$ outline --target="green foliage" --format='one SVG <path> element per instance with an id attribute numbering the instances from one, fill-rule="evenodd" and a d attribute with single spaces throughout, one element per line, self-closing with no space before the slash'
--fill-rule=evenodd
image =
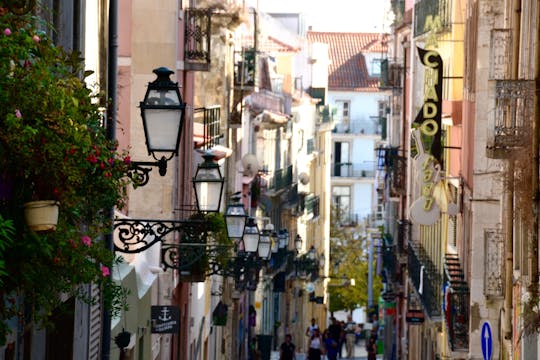
<path id="1" fill-rule="evenodd" d="M 333 207 L 331 217 L 331 226 L 330 230 L 331 238 L 331 248 L 330 261 L 331 279 L 328 289 L 330 297 L 330 304 L 329 308 L 330 312 L 342 310 L 351 311 L 361 306 L 367 306 L 368 298 L 368 245 L 366 239 L 362 235 L 362 229 L 355 227 L 344 227 L 340 226 L 338 209 Z M 377 299 L 382 287 L 380 279 L 374 275 L 374 299 Z M 373 269 L 376 270 L 376 256 L 374 256 Z M 351 283 L 351 279 L 354 279 L 354 287 Z"/>
<path id="2" fill-rule="evenodd" d="M 108 139 L 102 125 L 103 119 L 98 103 L 84 83 L 83 61 L 78 53 L 68 53 L 57 47 L 35 25 L 39 20 L 29 15 L 20 16 L 0 12 L 0 181 L 11 183 L 12 193 L 1 198 L 0 223 L 0 323 L 24 311 L 36 324 L 46 324 L 52 311 L 62 304 L 60 294 L 72 295 L 93 302 L 80 292 L 80 284 L 96 283 L 103 289 L 104 302 L 113 313 L 122 309 L 125 291 L 111 280 L 109 274 L 115 262 L 113 254 L 104 244 L 103 235 L 111 231 L 112 225 L 108 209 L 122 206 L 125 198 L 130 160 L 128 152 L 118 152 L 116 143 Z M 24 202 L 35 199 L 60 201 L 60 213 L 56 232 L 36 234 L 25 225 L 22 207 Z M 0 340 L 5 336 L 6 326 L 1 326 Z"/>

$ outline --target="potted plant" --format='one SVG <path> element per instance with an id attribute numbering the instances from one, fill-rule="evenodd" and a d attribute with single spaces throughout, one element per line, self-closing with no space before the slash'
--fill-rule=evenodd
<path id="1" fill-rule="evenodd" d="M 210 244 L 220 246 L 224 246 L 226 253 L 229 247 L 232 248 L 232 241 L 228 238 L 224 216 L 220 213 L 208 213 L 206 214 L 197 214 L 191 217 L 192 220 L 201 222 L 202 232 L 197 236 L 184 237 L 181 242 L 198 243 L 202 245 Z M 210 260 L 205 248 L 200 248 L 195 250 L 198 254 L 190 258 L 196 257 L 198 260 L 190 262 L 189 259 L 185 259 L 189 264 L 182 266 L 182 260 L 180 260 L 181 271 L 180 272 L 179 280 L 183 282 L 203 282 L 210 268 Z M 218 257 L 214 255 L 219 267 L 223 268 L 227 265 L 226 263 L 230 257 L 228 256 Z"/>
<path id="2" fill-rule="evenodd" d="M 97 100 L 84 83 L 83 59 L 76 53 L 68 53 L 58 47 L 36 27 L 38 20 L 29 14 L 19 15 L 4 12 L 0 9 L 0 168 L 12 184 L 11 194 L 1 199 L 0 215 L 11 217 L 16 231 L 13 240 L 0 255 L 7 274 L 0 272 L 0 324 L 13 315 L 23 313 L 37 323 L 46 323 L 48 314 L 62 303 L 60 294 L 76 296 L 90 302 L 96 301 L 81 292 L 81 284 L 95 283 L 102 287 L 101 295 L 107 307 L 114 313 L 122 309 L 125 291 L 111 280 L 110 273 L 115 261 L 114 255 L 104 244 L 103 235 L 112 230 L 108 209 L 123 206 L 129 179 L 130 156 L 124 151 L 118 151 L 116 142 L 108 139 L 102 125 L 103 117 Z M 48 201 L 59 206 L 56 232 L 40 232 L 54 227 L 32 229 L 26 224 L 23 204 L 33 200 Z M 0 346 L 7 330 L 3 325 L 0 329 Z"/>

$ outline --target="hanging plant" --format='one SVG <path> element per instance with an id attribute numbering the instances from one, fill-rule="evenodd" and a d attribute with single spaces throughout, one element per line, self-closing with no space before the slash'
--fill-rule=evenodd
<path id="1" fill-rule="evenodd" d="M 103 117 L 96 100 L 84 82 L 83 60 L 78 53 L 69 53 L 54 45 L 52 41 L 35 26 L 40 20 L 28 14 L 18 15 L 0 9 L 0 169 L 12 185 L 9 196 L 3 196 L 0 215 L 11 217 L 15 231 L 12 242 L 3 242 L 0 246 L 0 322 L 0 345 L 4 342 L 7 329 L 4 321 L 22 312 L 36 324 L 47 323 L 49 314 L 62 303 L 60 294 L 76 296 L 90 303 L 95 301 L 80 291 L 82 284 L 94 283 L 101 286 L 104 303 L 114 314 L 123 308 L 126 292 L 111 280 L 110 273 L 115 262 L 114 255 L 104 244 L 103 237 L 112 227 L 108 209 L 123 206 L 129 179 L 126 175 L 130 166 L 130 158 L 127 152 L 117 150 L 117 143 L 108 139 L 102 125 Z M 54 233 L 37 233 L 26 225 L 22 205 L 29 200 L 52 200 L 59 205 L 58 222 Z"/>

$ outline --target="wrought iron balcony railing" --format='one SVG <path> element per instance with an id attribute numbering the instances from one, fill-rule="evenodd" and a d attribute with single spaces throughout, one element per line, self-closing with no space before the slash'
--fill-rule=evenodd
<path id="1" fill-rule="evenodd" d="M 397 245 L 399 253 L 402 254 L 406 252 L 407 248 L 408 245 L 411 240 L 411 232 L 412 228 L 411 223 L 408 219 L 400 219 L 402 220 L 398 220 L 398 228 Z"/>
<path id="2" fill-rule="evenodd" d="M 430 31 L 438 32 L 450 29 L 451 23 L 452 0 L 421 0 L 416 3 L 414 9 L 414 36 L 416 37 Z"/>
<path id="3" fill-rule="evenodd" d="M 381 66 L 380 83 L 379 87 L 382 89 L 386 89 L 401 88 L 401 75 L 403 68 L 400 64 L 396 63 L 390 63 L 387 58 L 381 61 Z"/>
<path id="4" fill-rule="evenodd" d="M 444 270 L 445 283 L 443 305 L 445 322 L 448 334 L 448 340 L 452 351 L 461 351 L 468 350 L 469 344 L 469 302 L 470 292 L 457 256 L 452 254 L 446 254 Z"/>
<path id="5" fill-rule="evenodd" d="M 337 163 L 333 163 L 332 172 L 331 176 L 338 177 L 371 178 L 375 177 L 375 163 L 373 162 L 351 163 L 353 162 L 341 162 Z"/>
<path id="6" fill-rule="evenodd" d="M 486 155 L 491 158 L 504 158 L 509 155 L 514 151 L 518 150 L 529 144 L 531 140 L 530 134 L 531 134 L 533 104 L 534 98 L 535 85 L 533 80 L 497 80 L 495 83 L 495 111 L 493 112 L 492 127 L 492 132 L 488 138 L 486 149 Z"/>
<path id="7" fill-rule="evenodd" d="M 337 113 L 337 108 L 330 107 L 332 106 L 330 105 L 319 105 L 318 108 L 319 122 L 322 123 L 330 123 L 333 121 L 334 117 Z"/>
<path id="8" fill-rule="evenodd" d="M 209 107 L 199 108 L 194 109 L 194 123 L 202 125 L 202 134 L 194 134 L 197 136 L 203 135 L 200 141 L 200 148 L 206 150 L 218 145 L 223 137 L 223 135 L 220 130 L 220 106 L 213 106 Z"/>
<path id="9" fill-rule="evenodd" d="M 235 51 L 234 76 L 234 86 L 242 88 L 252 88 L 258 86 L 258 54 L 256 48 L 245 48 L 241 51 Z"/>
<path id="10" fill-rule="evenodd" d="M 210 51 L 211 47 L 210 41 L 211 31 L 211 21 L 212 9 L 202 8 L 189 8 L 184 11 L 184 17 L 185 26 L 184 31 L 185 37 L 184 52 L 185 64 L 186 70 L 191 70 L 208 71 L 210 66 L 210 59 L 211 55 Z"/>
<path id="11" fill-rule="evenodd" d="M 275 191 L 286 189 L 285 188 L 292 185 L 293 172 L 292 165 L 290 165 L 283 169 L 276 170 L 270 175 L 267 189 Z"/>
<path id="12" fill-rule="evenodd" d="M 320 197 L 316 195 L 312 194 L 309 195 L 305 197 L 305 213 L 313 217 L 314 218 L 318 217 L 320 213 Z"/>
<path id="13" fill-rule="evenodd" d="M 441 292 L 443 276 L 436 268 L 423 249 L 419 246 L 414 246 L 409 242 L 408 249 L 408 274 L 414 286 L 427 313 L 431 317 L 439 317 L 441 314 L 441 305 L 442 299 Z"/>
<path id="14" fill-rule="evenodd" d="M 388 234 L 384 234 L 382 248 L 381 248 L 383 267 L 386 272 L 387 280 L 393 282 L 397 280 L 398 273 L 399 269 L 399 263 L 396 252 L 396 246 L 393 242 L 392 237 Z"/>

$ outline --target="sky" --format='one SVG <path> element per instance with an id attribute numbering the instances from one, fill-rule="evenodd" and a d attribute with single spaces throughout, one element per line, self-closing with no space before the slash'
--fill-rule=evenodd
<path id="1" fill-rule="evenodd" d="M 266 12 L 285 12 L 304 13 L 307 26 L 312 26 L 313 31 L 360 32 L 378 32 L 387 31 L 391 22 L 387 14 L 390 6 L 388 0 L 251 0 L 252 5 L 258 4 L 259 11 Z"/>

